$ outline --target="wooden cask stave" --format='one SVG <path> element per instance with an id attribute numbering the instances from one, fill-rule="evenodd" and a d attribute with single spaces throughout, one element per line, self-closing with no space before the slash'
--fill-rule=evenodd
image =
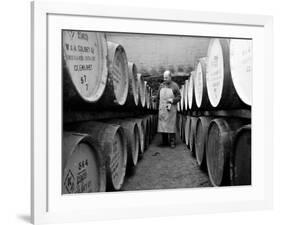
<path id="1" fill-rule="evenodd" d="M 208 129 L 211 121 L 212 121 L 213 118 L 211 117 L 199 117 L 197 121 L 196 128 L 195 148 L 196 154 L 196 159 L 198 164 L 202 169 L 206 169 L 206 149 L 208 133 Z"/>
<path id="2" fill-rule="evenodd" d="M 185 141 L 185 130 L 186 120 L 186 116 L 184 115 L 182 115 L 182 119 L 181 134 L 181 139 L 184 143 Z"/>
<path id="3" fill-rule="evenodd" d="M 179 133 L 180 136 L 181 134 L 181 133 L 182 127 L 181 129 L 182 123 L 182 114 L 181 113 L 177 113 L 177 129 Z"/>
<path id="4" fill-rule="evenodd" d="M 233 147 L 233 141 L 236 130 L 240 128 L 243 124 L 243 120 L 233 119 L 227 119 L 229 120 L 219 118 L 212 120 L 209 126 L 208 131 L 208 137 L 207 142 L 206 155 L 207 167 L 210 180 L 213 186 L 221 186 L 230 184 L 230 158 L 232 153 Z"/>
<path id="5" fill-rule="evenodd" d="M 150 139 L 150 125 L 149 120 L 147 116 L 146 116 L 142 117 L 142 118 L 144 125 L 144 148 L 146 151 L 149 145 Z"/>
<path id="6" fill-rule="evenodd" d="M 70 131 L 74 131 L 78 132 L 87 133 L 98 143 L 100 147 L 105 159 L 107 179 L 107 190 L 120 190 L 123 184 L 125 176 L 127 163 L 127 145 L 125 136 L 124 131 L 122 127 L 118 125 L 109 124 L 98 122 L 92 121 L 88 121 L 90 122 L 85 122 L 65 125 L 65 130 Z"/>
<path id="7" fill-rule="evenodd" d="M 140 118 L 129 118 L 129 120 L 135 121 L 137 124 L 140 136 L 140 141 L 139 156 L 140 158 L 143 155 L 145 147 L 145 130 L 144 121 Z"/>
<path id="8" fill-rule="evenodd" d="M 63 68 L 63 97 L 64 107 L 78 107 L 87 103 L 96 103 L 102 96 L 104 92 L 108 76 L 107 61 L 107 44 L 104 33 L 99 32 L 69 31 L 65 30 L 62 34 L 63 58 L 62 56 Z"/>
<path id="9" fill-rule="evenodd" d="M 106 191 L 106 172 L 104 159 L 99 147 L 97 143 L 87 134 L 64 132 L 63 135 L 62 158 L 62 194 L 79 193 L 102 192 Z"/>
<path id="10" fill-rule="evenodd" d="M 236 134 L 234 143 L 233 152 L 231 159 L 231 168 L 232 176 L 231 180 L 233 185 L 251 185 L 251 131 L 251 125 L 245 125 L 238 130 Z"/>
<path id="11" fill-rule="evenodd" d="M 186 116 L 185 131 L 185 143 L 189 148 L 189 142 L 190 128 L 191 118 L 190 116 Z"/>
<path id="12" fill-rule="evenodd" d="M 189 139 L 189 144 L 190 150 L 194 155 L 196 154 L 195 147 L 196 147 L 195 145 L 196 131 L 196 127 L 198 118 L 196 117 L 191 117 L 190 120 L 190 124 Z"/>
<path id="13" fill-rule="evenodd" d="M 148 115 L 148 116 L 150 124 L 150 144 L 152 142 L 155 132 L 154 130 L 155 126 L 153 118 L 153 115 L 152 114 Z"/>

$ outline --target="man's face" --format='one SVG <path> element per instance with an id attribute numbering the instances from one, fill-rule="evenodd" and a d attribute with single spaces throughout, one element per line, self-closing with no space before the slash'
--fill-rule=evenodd
<path id="1" fill-rule="evenodd" d="M 168 73 L 164 73 L 163 78 L 165 82 L 167 81 L 171 81 L 171 75 Z"/>

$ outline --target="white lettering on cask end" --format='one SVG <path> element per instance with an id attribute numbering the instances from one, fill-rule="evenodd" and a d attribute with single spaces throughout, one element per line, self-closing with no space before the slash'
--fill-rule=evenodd
<path id="1" fill-rule="evenodd" d="M 237 93 L 243 102 L 249 105 L 253 104 L 252 103 L 252 40 L 244 40 L 234 39 L 230 41 L 230 59 L 231 77 Z"/>
<path id="2" fill-rule="evenodd" d="M 77 89 L 82 96 L 86 97 L 90 97 L 93 92 L 96 88 L 99 74 L 98 73 L 99 62 L 97 53 L 98 51 L 98 34 L 95 32 L 66 31 L 63 31 L 63 51 L 65 63 L 72 80 Z"/>

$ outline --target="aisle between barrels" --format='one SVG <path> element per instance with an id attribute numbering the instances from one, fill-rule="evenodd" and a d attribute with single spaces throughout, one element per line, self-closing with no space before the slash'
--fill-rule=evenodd
<path id="1" fill-rule="evenodd" d="M 132 174 L 128 175 L 121 190 L 124 191 L 140 190 L 161 189 L 186 188 L 203 187 L 210 187 L 212 186 L 209 180 L 207 173 L 202 171 L 198 166 L 196 160 L 183 142 L 181 141 L 179 136 L 177 136 L 177 143 L 176 148 L 164 147 L 160 147 L 159 145 L 161 141 L 161 135 L 157 134 L 152 142 L 138 163 Z"/>

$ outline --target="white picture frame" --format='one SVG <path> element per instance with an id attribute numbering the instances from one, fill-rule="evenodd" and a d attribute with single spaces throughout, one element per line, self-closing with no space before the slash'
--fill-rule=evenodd
<path id="1" fill-rule="evenodd" d="M 31 151 L 32 171 L 31 177 L 32 179 L 31 216 L 33 224 L 71 222 L 95 220 L 176 215 L 183 215 L 191 213 L 219 212 L 245 210 L 266 209 L 272 208 L 273 202 L 273 115 L 273 79 L 273 65 L 272 16 L 244 15 L 221 13 L 191 12 L 183 10 L 174 10 L 128 7 L 117 7 L 79 3 L 53 2 L 36 1 L 32 3 L 32 102 L 32 147 Z M 61 116 L 61 112 L 56 111 L 61 104 L 61 99 L 59 95 L 61 88 L 59 80 L 60 59 L 61 55 L 57 55 L 57 32 L 64 28 L 71 28 L 89 30 L 152 33 L 193 35 L 198 36 L 245 37 L 253 39 L 253 98 L 252 117 L 253 129 L 252 133 L 253 165 L 253 184 L 249 187 L 227 187 L 184 190 L 186 189 L 93 194 L 69 196 L 59 196 L 60 185 L 56 181 L 55 173 L 61 166 L 60 158 L 56 157 L 57 151 L 60 147 L 61 136 L 57 136 L 55 132 L 61 132 L 61 124 L 57 121 Z"/>

